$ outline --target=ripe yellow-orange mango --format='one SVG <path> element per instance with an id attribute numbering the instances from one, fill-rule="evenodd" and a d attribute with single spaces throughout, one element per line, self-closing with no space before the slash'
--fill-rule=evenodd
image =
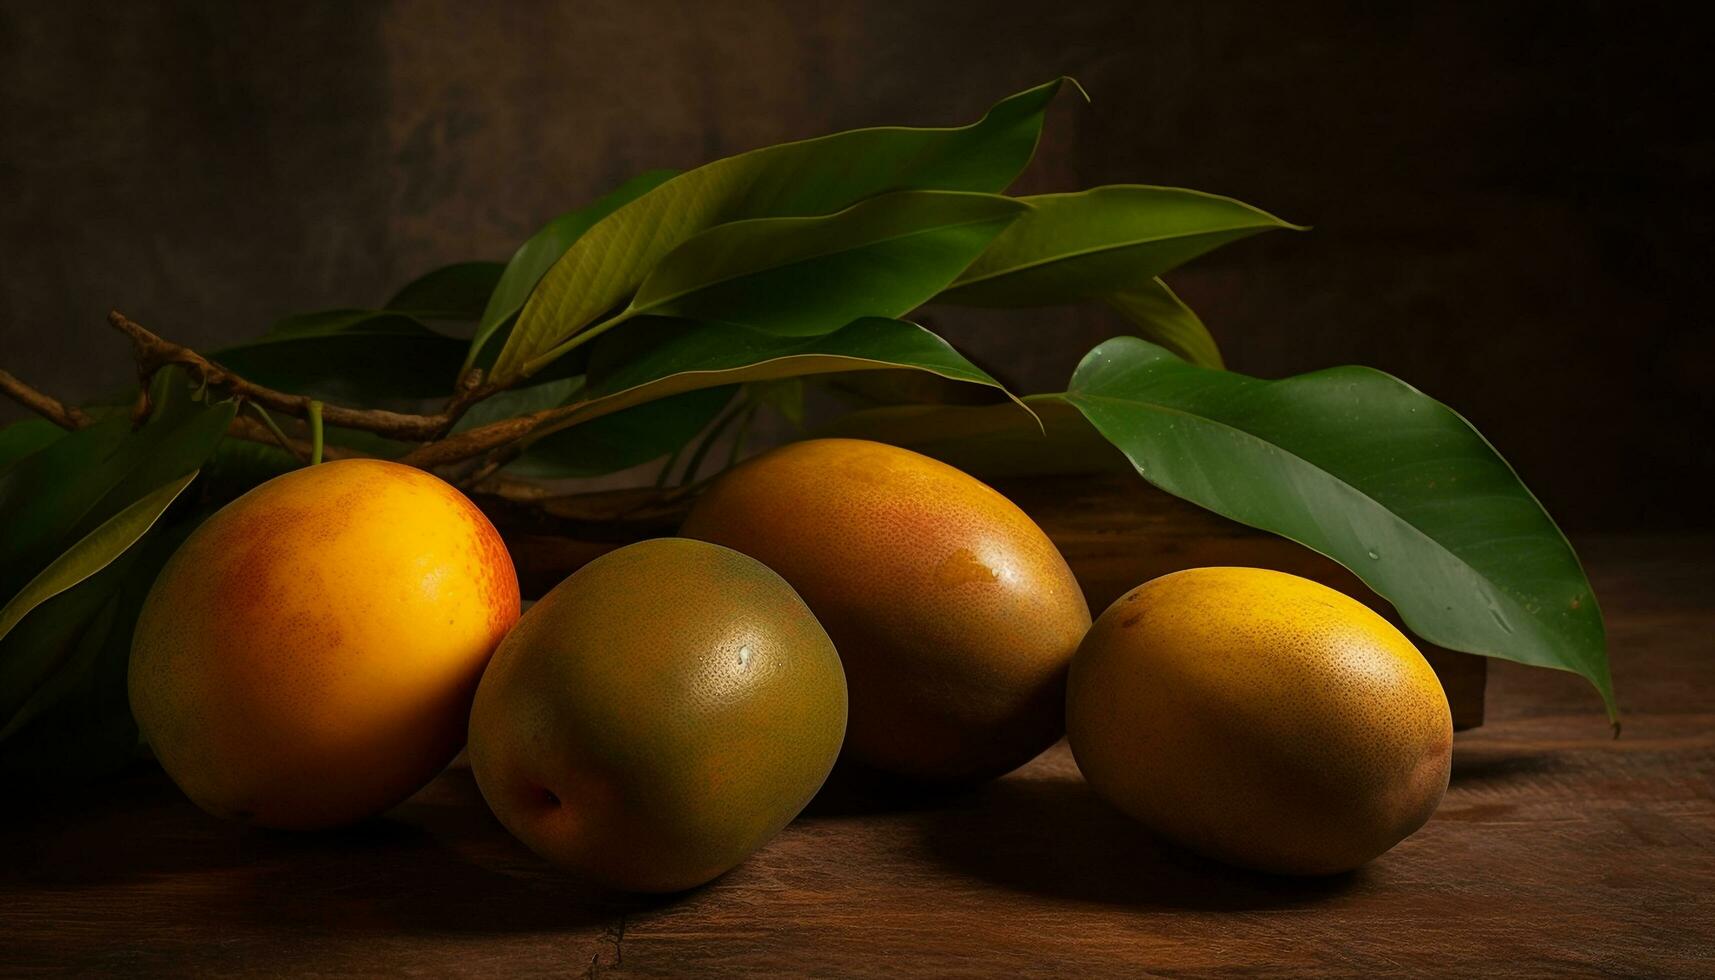
<path id="1" fill-rule="evenodd" d="M 846 689 L 839 658 L 815 617 L 781 578 L 752 558 L 708 543 L 671 538 L 641 542 L 600 557 L 566 579 L 531 608 L 499 649 L 483 678 L 472 712 L 469 753 L 473 773 L 493 812 L 511 832 L 545 859 L 609 885 L 634 891 L 671 892 L 704 883 L 736 865 L 780 831 L 818 791 L 837 758 L 846 723 Z"/>
<path id="2" fill-rule="evenodd" d="M 1080 587 L 1054 544 L 1026 514 L 996 491 L 951 466 L 901 448 L 861 440 L 821 439 L 789 444 L 746 462 L 721 477 L 697 501 L 681 533 L 735 548 L 766 563 L 795 587 L 831 634 L 845 666 L 852 699 L 846 754 L 863 766 L 925 780 L 962 781 L 999 775 L 1029 760 L 1062 734 L 1065 667 L 1091 620 Z"/>
<path id="3" fill-rule="evenodd" d="M 500 537 L 484 515 L 456 489 L 424 471 L 380 460 L 344 460 L 296 470 L 260 485 L 220 510 L 195 531 L 168 562 L 150 592 L 136 628 L 129 668 L 130 701 L 142 733 L 166 771 L 194 802 L 211 813 L 276 828 L 309 829 L 345 824 L 383 811 L 405 799 L 442 769 L 463 744 L 469 707 L 485 663 L 519 614 L 520 596 L 513 564 Z"/>
<path id="4" fill-rule="evenodd" d="M 1406 637 L 1367 606 L 1326 586 L 1282 572 L 1250 568 L 1197 568 L 1162 576 L 1132 590 L 1099 616 L 1072 663 L 1067 698 L 1067 733 L 1078 765 L 1095 792 L 1166 838 L 1228 863 L 1276 873 L 1327 874 L 1358 867 L 1391 847 L 1426 823 L 1448 787 L 1453 729 L 1447 698 L 1430 666 Z"/>

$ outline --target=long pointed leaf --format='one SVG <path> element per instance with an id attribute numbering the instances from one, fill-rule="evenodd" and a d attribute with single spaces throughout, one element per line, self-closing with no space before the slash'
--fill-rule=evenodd
<path id="1" fill-rule="evenodd" d="M 599 221 L 675 176 L 677 171 L 658 169 L 642 173 L 588 205 L 555 218 L 520 246 L 506 265 L 483 310 L 463 366 L 466 370 L 476 363 L 491 339 L 518 314 L 544 275 L 578 239 Z"/>
<path id="2" fill-rule="evenodd" d="M 8 628 L 0 638 L 0 729 L 4 730 L 0 769 L 36 766 L 44 758 L 89 761 L 122 757 L 128 740 L 135 745 L 124 698 L 124 654 L 136 609 L 152 571 L 140 583 L 132 577 L 156 566 L 164 556 L 156 546 L 162 536 L 144 528 L 208 459 L 234 416 L 235 402 L 210 403 L 194 398 L 179 368 L 158 372 L 150 389 L 153 412 L 142 428 L 133 430 L 128 418 L 121 414 L 63 437 L 0 473 L 0 594 L 16 597 L 3 614 Z M 52 715 L 66 723 L 55 729 L 63 746 L 31 720 Z M 27 725 L 43 737 L 24 746 L 11 736 Z"/>
<path id="3" fill-rule="evenodd" d="M 28 418 L 10 424 L 0 429 L 0 474 L 19 460 L 38 452 L 62 438 L 67 432 L 52 423 L 40 418 Z"/>
<path id="4" fill-rule="evenodd" d="M 49 599 L 18 624 L 0 644 L 0 741 L 26 724 L 25 710 L 34 702 L 37 714 L 51 698 L 51 689 L 65 684 L 64 671 L 75 668 L 80 652 L 88 659 L 88 643 L 101 641 L 111 623 L 103 621 L 115 597 L 142 561 L 145 548 L 132 548 L 95 576 L 75 587 Z"/>
<path id="5" fill-rule="evenodd" d="M 473 261 L 449 265 L 424 274 L 400 289 L 385 305 L 385 309 L 402 312 L 424 319 L 469 320 L 479 319 L 496 287 L 506 266 L 499 262 Z"/>
<path id="6" fill-rule="evenodd" d="M 910 191 L 877 196 L 829 216 L 752 219 L 720 225 L 689 240 L 664 258 L 644 282 L 622 317 L 660 315 L 733 324 L 790 337 L 826 333 L 866 316 L 896 317 L 916 308 L 951 282 L 1026 206 L 1003 196 L 960 192 Z"/>
<path id="7" fill-rule="evenodd" d="M 1033 208 L 1007 229 L 937 301 L 962 305 L 1006 307 L 1068 303 L 1144 286 L 1154 277 L 1223 244 L 1267 230 L 1298 227 L 1232 198 L 1181 189 L 1140 185 L 1112 185 L 1079 192 L 1020 198 Z"/>
<path id="8" fill-rule="evenodd" d="M 1079 366 L 1065 397 L 1156 486 L 1226 517 L 1285 536 L 1339 561 L 1397 607 L 1406 623 L 1423 638 L 1449 648 L 1576 672 L 1591 681 L 1617 718 L 1600 610 L 1572 548 L 1508 464 L 1463 418 L 1405 383 L 1378 371 L 1347 366 L 1271 382 L 1189 365 L 1157 346 L 1132 338 L 1117 338 L 1094 348 Z"/>
<path id="9" fill-rule="evenodd" d="M 698 233 L 723 223 L 745 219 L 826 214 L 884 192 L 917 189 L 1000 192 L 1015 178 L 1034 153 L 1046 107 L 1066 79 L 1058 79 L 998 102 L 979 122 L 953 129 L 874 128 L 768 147 L 716 161 L 678 176 L 599 222 L 567 250 L 532 294 L 493 369 L 493 380 L 505 383 L 525 373 L 525 366 L 555 348 L 601 314 L 623 303 L 668 252 Z"/>
<path id="10" fill-rule="evenodd" d="M 645 403 L 554 432 L 533 442 L 525 452 L 504 467 L 507 475 L 535 479 L 559 479 L 593 477 L 626 469 L 671 453 L 695 435 L 732 399 L 732 387 L 704 389 Z M 501 392 L 476 404 L 453 430 L 461 432 L 507 418 L 574 403 L 584 396 L 585 377 L 579 376 Z"/>
<path id="11" fill-rule="evenodd" d="M 451 390 L 467 342 L 432 330 L 411 315 L 391 310 L 340 309 L 297 315 L 280 320 L 258 340 L 212 352 L 211 359 L 257 383 L 283 390 L 359 404 L 372 404 L 446 396 Z"/>
<path id="12" fill-rule="evenodd" d="M 804 338 L 783 337 L 724 324 L 660 321 L 635 324 L 614 340 L 625 348 L 625 355 L 603 357 L 611 366 L 592 384 L 579 408 L 535 433 L 535 437 L 643 403 L 693 390 L 745 382 L 845 371 L 909 368 L 931 372 L 954 380 L 991 386 L 1004 391 L 998 382 L 965 359 L 944 340 L 914 323 L 869 317 L 829 334 Z"/>
<path id="13" fill-rule="evenodd" d="M 142 549 L 131 549 L 80 585 L 50 598 L 21 620 L 0 642 L 0 729 L 9 725 L 15 714 L 70 656 L 78 636 L 89 628 L 111 596 L 129 575 Z"/>
<path id="14" fill-rule="evenodd" d="M 737 386 L 696 389 L 644 403 L 559 430 L 533 441 L 521 457 L 504 467 L 508 475 L 538 479 L 586 478 L 612 473 L 665 457 L 690 441 L 722 412 L 732 400 Z"/>
<path id="15" fill-rule="evenodd" d="M 114 770 L 133 757 L 139 741 L 126 696 L 126 669 L 132 632 L 142 604 L 160 568 L 207 513 L 201 513 L 155 529 L 98 574 L 43 604 L 0 643 L 0 775 L 8 779 L 79 785 Z"/>
<path id="16" fill-rule="evenodd" d="M 73 587 L 106 567 L 141 538 L 198 474 L 195 470 L 145 495 L 99 525 L 47 566 L 0 610 L 0 638 L 4 638 L 25 615 L 46 600 Z"/>
<path id="17" fill-rule="evenodd" d="M 1224 362 L 1215 340 L 1201 320 L 1158 276 L 1136 287 L 1111 293 L 1104 297 L 1106 303 L 1133 323 L 1139 335 L 1168 349 L 1191 363 L 1204 367 L 1223 368 Z"/>
<path id="18" fill-rule="evenodd" d="M 142 428 L 133 432 L 128 418 L 118 415 L 67 435 L 42 450 L 22 459 L 0 474 L 0 589 L 0 595 L 14 595 L 68 546 L 148 492 L 202 466 L 232 419 L 236 407 L 231 401 L 211 405 L 191 400 L 173 371 L 156 376 L 156 411 Z"/>

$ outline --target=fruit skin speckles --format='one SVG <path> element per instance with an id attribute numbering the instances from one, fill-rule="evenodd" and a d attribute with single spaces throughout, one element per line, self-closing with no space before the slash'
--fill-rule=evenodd
<path id="1" fill-rule="evenodd" d="M 481 510 L 461 495 L 476 555 L 474 577 L 480 578 L 486 590 L 490 632 L 496 644 L 501 640 L 521 615 L 521 595 L 513 561 L 501 535 Z"/>
<path id="2" fill-rule="evenodd" d="M 839 753 L 847 719 L 847 690 L 839 655 L 815 617 L 786 582 L 755 559 L 707 542 L 668 537 L 631 545 L 592 561 L 535 603 L 500 647 L 485 673 L 471 713 L 469 750 L 473 775 L 496 817 L 532 850 L 558 866 L 626 891 L 671 892 L 699 885 L 740 863 L 795 817 L 822 785 Z"/>
<path id="3" fill-rule="evenodd" d="M 1094 791 L 1159 834 L 1222 861 L 1276 873 L 1329 874 L 1357 867 L 1385 851 L 1426 823 L 1446 790 L 1451 764 L 1452 725 L 1447 700 L 1431 668 L 1403 634 L 1363 604 L 1323 585 L 1280 572 L 1247 568 L 1200 568 L 1162 576 L 1134 589 L 1095 621 L 1072 663 L 1067 695 L 1068 736 L 1077 762 Z"/>
<path id="4" fill-rule="evenodd" d="M 935 579 L 940 585 L 950 588 L 972 583 L 982 583 L 993 582 L 999 579 L 999 572 L 980 561 L 969 548 L 957 548 L 936 568 Z"/>
<path id="5" fill-rule="evenodd" d="M 778 572 L 803 596 L 840 649 L 851 688 L 852 710 L 845 755 L 854 764 L 928 782 L 964 783 L 998 776 L 1029 760 L 1063 734 L 1064 669 L 1091 620 L 1080 587 L 1055 546 L 1032 520 L 1001 494 L 953 467 L 905 449 L 862 440 L 815 439 L 782 446 L 726 472 L 698 499 L 681 532 L 750 554 Z"/>
<path id="6" fill-rule="evenodd" d="M 379 460 L 341 460 L 293 471 L 257 487 L 205 521 L 166 565 L 146 600 L 133 641 L 128 682 L 133 713 L 159 761 L 189 797 L 214 814 L 245 812 L 252 824 L 285 829 L 325 828 L 372 816 L 403 800 L 440 771 L 462 743 L 470 701 L 491 651 L 518 616 L 519 598 L 510 556 L 486 519 L 457 489 L 422 471 Z"/>

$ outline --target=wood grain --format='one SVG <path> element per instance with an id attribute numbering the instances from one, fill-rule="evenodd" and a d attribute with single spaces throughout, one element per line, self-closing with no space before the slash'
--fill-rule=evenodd
<path id="1" fill-rule="evenodd" d="M 339 834 L 289 835 L 246 830 L 200 815 L 159 774 L 145 769 L 76 801 L 10 800 L 0 824 L 0 973 L 11 975 L 544 975 L 1105 976 L 1317 973 L 1336 976 L 1707 976 L 1715 953 L 1715 696 L 1713 541 L 1599 539 L 1584 548 L 1609 618 L 1616 678 L 1627 720 L 1623 738 L 1611 739 L 1595 694 L 1576 676 L 1496 663 L 1485 726 L 1457 736 L 1452 789 L 1430 825 L 1364 869 L 1338 878 L 1302 881 L 1233 872 L 1156 843 L 1089 793 L 1061 745 L 1011 776 L 973 792 L 927 799 L 838 779 L 795 824 L 743 866 L 709 886 L 682 896 L 652 900 L 600 893 L 543 866 L 491 820 L 466 773 L 450 772 L 387 817 Z"/>

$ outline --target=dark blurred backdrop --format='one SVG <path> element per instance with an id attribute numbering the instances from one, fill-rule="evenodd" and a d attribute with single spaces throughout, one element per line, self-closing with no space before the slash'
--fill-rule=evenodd
<path id="1" fill-rule="evenodd" d="M 1387 369 L 1461 410 L 1497 444 L 1563 524 L 1573 529 L 1711 527 L 1708 384 L 1715 358 L 1705 294 L 1715 172 L 1706 33 L 1686 19 L 1698 5 L 1579 2 L 1388 3 L 1078 2 L 1065 3 L 767 2 L 395 3 L 9 3 L 0 15 L 0 365 L 66 398 L 89 396 L 126 377 L 128 352 L 101 319 L 115 305 L 174 339 L 205 346 L 253 334 L 286 312 L 378 303 L 410 276 L 452 259 L 503 258 L 540 224 L 648 166 L 686 167 L 753 146 L 866 124 L 964 124 L 997 98 L 1064 72 L 1082 80 L 1094 103 L 1063 96 L 1024 190 L 1066 189 L 1108 182 L 1168 183 L 1230 194 L 1316 229 L 1244 241 L 1169 277 L 1211 325 L 1236 370 L 1271 377 L 1352 361 Z M 1011 383 L 1058 391 L 1079 354 L 1117 329 L 1099 313 L 1072 311 L 954 323 L 953 336 Z"/>

